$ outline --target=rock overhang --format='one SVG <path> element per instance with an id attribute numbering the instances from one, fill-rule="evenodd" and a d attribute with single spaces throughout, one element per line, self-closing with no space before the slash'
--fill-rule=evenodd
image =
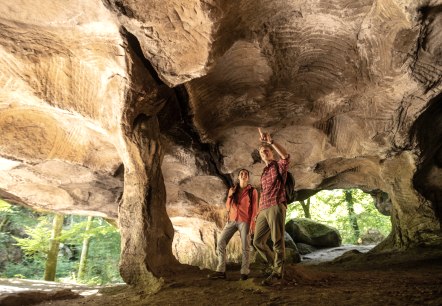
<path id="1" fill-rule="evenodd" d="M 143 4 L 134 0 L 122 1 L 83 1 L 61 5 L 44 0 L 37 5 L 28 1 L 6 1 L 2 3 L 4 15 L 0 18 L 2 65 L 0 104 L 0 123 L 2 134 L 0 154 L 5 160 L 0 189 L 11 199 L 33 206 L 116 218 L 124 189 L 124 170 L 131 167 L 122 135 L 133 127 L 139 115 L 155 116 L 158 111 L 165 155 L 162 165 L 167 193 L 167 207 L 171 218 L 192 215 L 215 222 L 224 203 L 225 189 L 240 168 L 250 168 L 253 184 L 258 185 L 262 166 L 255 157 L 258 144 L 257 127 L 268 129 L 290 152 L 298 189 L 308 190 L 358 187 L 368 191 L 380 190 L 393 194 L 413 185 L 396 185 L 386 171 L 396 171 L 400 164 L 389 160 L 411 163 L 409 170 L 413 172 L 417 157 L 404 158 L 402 153 L 419 154 L 408 133 L 415 120 L 441 90 L 441 47 L 439 1 L 326 1 L 304 2 L 269 1 L 232 3 L 213 1 L 149 1 Z M 37 189 L 40 196 L 29 197 Z"/>

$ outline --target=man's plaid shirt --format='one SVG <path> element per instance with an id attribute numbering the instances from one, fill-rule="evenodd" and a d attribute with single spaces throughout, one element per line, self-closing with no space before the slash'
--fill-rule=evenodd
<path id="1" fill-rule="evenodd" d="M 259 209 L 260 211 L 268 208 L 282 203 L 286 203 L 285 186 L 285 182 L 290 161 L 290 155 L 285 159 L 281 159 L 277 162 L 275 161 L 270 162 L 263 170 L 261 177 L 261 193 Z M 278 177 L 278 175 L 275 164 L 279 167 L 279 172 L 283 179 L 283 183 Z"/>

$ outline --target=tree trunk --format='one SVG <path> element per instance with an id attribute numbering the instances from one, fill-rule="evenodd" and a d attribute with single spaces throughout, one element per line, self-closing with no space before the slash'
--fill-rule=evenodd
<path id="1" fill-rule="evenodd" d="M 0 232 L 3 232 L 9 224 L 10 222 L 9 223 L 9 218 L 10 217 L 6 216 L 2 219 L 1 218 L 0 225 Z"/>
<path id="2" fill-rule="evenodd" d="M 86 227 L 85 232 L 86 230 L 86 235 L 83 240 L 82 250 L 80 260 L 78 274 L 78 279 L 83 279 L 84 277 L 85 272 L 87 263 L 88 249 L 89 251 L 90 236 L 87 232 L 91 229 L 93 218 L 92 216 L 88 216 Z"/>
<path id="3" fill-rule="evenodd" d="M 354 237 L 354 241 L 356 242 L 360 236 L 360 232 L 358 224 L 356 215 L 354 211 L 354 204 L 351 190 L 346 190 L 345 192 L 345 196 L 347 207 L 350 224 L 353 230 Z"/>
<path id="4" fill-rule="evenodd" d="M 7 215 L 5 215 L 5 217 L 1 219 L 0 224 L 0 231 L 4 231 L 4 229 L 8 226 L 10 222 L 9 221 L 9 216 Z M 9 204 L 1 199 L 0 200 L 0 206 L 10 207 L 9 206 Z"/>
<path id="5" fill-rule="evenodd" d="M 54 214 L 53 225 L 50 242 L 50 246 L 46 262 L 44 277 L 44 280 L 49 281 L 54 281 L 56 272 L 57 261 L 59 250 L 59 237 L 61 233 L 64 219 L 64 215 L 60 214 Z"/>
<path id="6" fill-rule="evenodd" d="M 302 200 L 303 201 L 300 201 L 302 207 L 304 212 L 305 218 L 307 218 L 311 219 L 310 208 L 311 199 L 309 197 L 306 202 Z"/>

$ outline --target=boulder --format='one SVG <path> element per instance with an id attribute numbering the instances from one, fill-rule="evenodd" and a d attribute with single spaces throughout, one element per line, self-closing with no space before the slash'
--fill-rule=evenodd
<path id="1" fill-rule="evenodd" d="M 385 237 L 379 230 L 370 228 L 363 234 L 359 237 L 358 242 L 358 243 L 363 245 L 378 244 L 384 240 L 386 238 Z"/>
<path id="2" fill-rule="evenodd" d="M 301 262 L 301 258 L 300 253 L 297 247 L 297 246 L 290 235 L 286 232 L 285 233 L 285 249 L 286 247 L 285 262 L 288 263 L 296 263 Z"/>
<path id="3" fill-rule="evenodd" d="M 303 243 L 296 243 L 298 250 L 301 255 L 305 255 L 313 252 L 317 250 L 316 248 L 310 245 Z"/>
<path id="4" fill-rule="evenodd" d="M 296 218 L 298 219 L 293 219 L 286 223 L 286 230 L 295 242 L 299 242 L 311 245 L 315 247 L 322 248 L 333 247 L 340 246 L 342 240 L 340 235 L 338 231 L 334 228 L 314 221 L 310 219 L 302 218 Z"/>

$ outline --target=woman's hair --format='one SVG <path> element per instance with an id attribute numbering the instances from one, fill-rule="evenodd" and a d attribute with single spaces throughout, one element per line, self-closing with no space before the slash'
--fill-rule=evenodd
<path id="1" fill-rule="evenodd" d="M 235 186 L 236 184 L 236 189 L 233 194 L 232 197 L 233 203 L 237 205 L 239 205 L 239 195 L 240 189 L 238 185 L 239 185 L 239 182 L 237 180 L 234 185 Z M 250 177 L 250 173 L 247 169 L 241 168 L 238 173 L 238 177 L 239 177 L 242 171 L 246 171 Z"/>

